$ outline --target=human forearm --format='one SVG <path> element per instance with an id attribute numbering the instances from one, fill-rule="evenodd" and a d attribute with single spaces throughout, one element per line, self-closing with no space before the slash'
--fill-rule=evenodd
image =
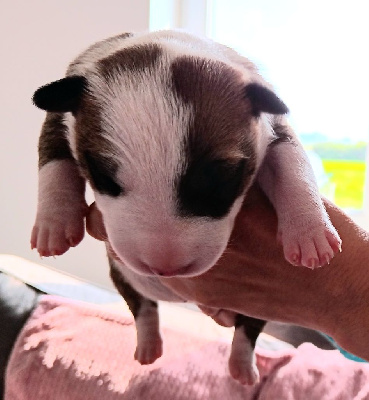
<path id="1" fill-rule="evenodd" d="M 330 286 L 331 294 L 331 309 L 333 309 L 331 321 L 331 336 L 346 350 L 356 355 L 369 361 L 369 349 L 368 345 L 369 325 L 369 315 L 368 311 L 369 299 L 369 233 L 365 231 L 355 224 L 350 218 L 337 208 L 328 204 L 327 207 L 329 211 L 333 222 L 339 231 L 343 240 L 343 252 L 333 260 L 329 267 L 333 267 L 338 270 L 336 277 L 332 277 L 332 282 Z"/>

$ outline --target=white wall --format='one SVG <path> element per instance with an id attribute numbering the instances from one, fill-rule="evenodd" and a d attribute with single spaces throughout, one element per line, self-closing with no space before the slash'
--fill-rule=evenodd
<path id="1" fill-rule="evenodd" d="M 110 284 L 106 259 L 103 245 L 88 237 L 76 248 L 56 259 L 48 258 L 41 260 L 35 251 L 30 250 L 29 239 L 36 211 L 37 191 L 37 145 L 40 128 L 45 114 L 33 106 L 31 100 L 32 94 L 39 86 L 62 77 L 68 64 L 77 54 L 95 41 L 121 32 L 147 30 L 149 26 L 149 0 L 30 0 L 1 0 L 0 25 L 0 50 L 1 54 L 0 71 L 0 228 L 0 253 L 13 254 L 75 274 L 106 286 Z"/>
<path id="2" fill-rule="evenodd" d="M 209 0 L 150 0 L 150 30 L 171 29 L 183 29 L 198 35 L 206 36 L 208 19 L 209 4 Z"/>

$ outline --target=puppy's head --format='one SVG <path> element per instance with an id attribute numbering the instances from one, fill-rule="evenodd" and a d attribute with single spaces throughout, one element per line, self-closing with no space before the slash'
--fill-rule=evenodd
<path id="1" fill-rule="evenodd" d="M 182 54 L 157 43 L 148 43 L 123 48 L 97 60 L 82 75 L 75 74 L 41 88 L 35 93 L 34 101 L 37 106 L 51 112 L 65 113 L 69 128 L 69 139 L 73 153 L 82 171 L 94 190 L 97 204 L 102 214 L 111 246 L 120 259 L 131 269 L 143 275 L 182 276 L 194 276 L 202 273 L 214 265 L 227 246 L 235 218 L 241 206 L 245 192 L 251 183 L 261 161 L 264 136 L 261 112 L 280 114 L 287 112 L 285 105 L 269 90 L 257 83 L 247 81 L 240 71 L 221 61 L 195 55 Z"/>

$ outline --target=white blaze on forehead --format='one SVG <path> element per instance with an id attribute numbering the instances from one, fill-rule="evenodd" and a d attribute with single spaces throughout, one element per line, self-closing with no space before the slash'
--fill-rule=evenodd
<path id="1" fill-rule="evenodd" d="M 93 75 L 89 82 L 91 93 L 96 96 L 101 108 L 101 124 L 104 136 L 112 145 L 114 156 L 118 166 L 117 179 L 124 187 L 128 196 L 131 192 L 139 201 L 141 197 L 153 200 L 162 206 L 173 206 L 174 185 L 186 162 L 184 151 L 184 144 L 192 114 L 192 109 L 190 105 L 186 105 L 178 98 L 171 88 L 170 60 L 165 56 L 160 56 L 155 65 L 149 68 L 136 71 L 124 71 L 114 77 L 114 83 L 107 84 L 105 79 L 98 74 Z"/>

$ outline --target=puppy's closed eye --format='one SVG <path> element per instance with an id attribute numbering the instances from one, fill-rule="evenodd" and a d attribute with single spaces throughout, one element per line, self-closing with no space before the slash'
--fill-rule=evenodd
<path id="1" fill-rule="evenodd" d="M 228 213 L 235 200 L 242 192 L 244 185 L 244 180 L 247 170 L 247 164 L 246 159 L 235 160 L 201 160 L 190 165 L 186 173 L 182 178 L 179 185 L 179 191 L 180 209 L 182 213 L 201 217 L 222 218 Z"/>
<path id="2" fill-rule="evenodd" d="M 101 157 L 98 158 L 92 155 L 89 151 L 85 151 L 84 156 L 88 177 L 92 186 L 93 186 L 95 190 L 102 194 L 105 194 L 114 197 L 116 197 L 124 193 L 123 187 L 116 182 L 115 177 L 116 168 L 111 161 L 105 158 Z"/>

